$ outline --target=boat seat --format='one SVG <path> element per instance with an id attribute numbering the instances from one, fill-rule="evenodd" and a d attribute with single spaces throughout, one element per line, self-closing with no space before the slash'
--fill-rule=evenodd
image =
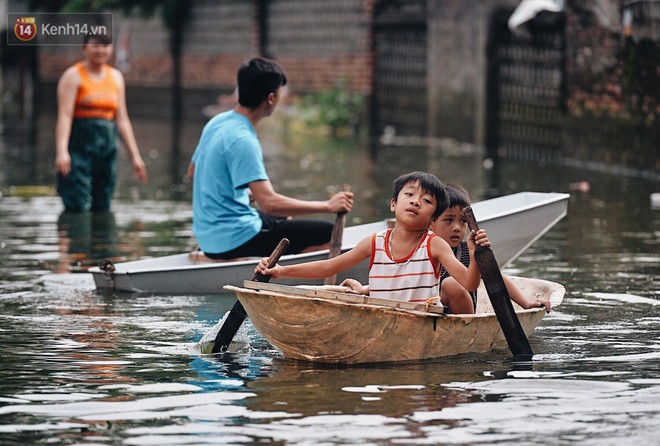
<path id="1" fill-rule="evenodd" d="M 249 260 L 261 259 L 261 257 L 253 256 L 255 257 L 244 257 L 229 259 L 213 259 L 206 256 L 203 251 L 197 250 L 189 252 L 188 256 L 190 260 L 193 264 L 206 263 L 223 263 L 240 261 Z"/>

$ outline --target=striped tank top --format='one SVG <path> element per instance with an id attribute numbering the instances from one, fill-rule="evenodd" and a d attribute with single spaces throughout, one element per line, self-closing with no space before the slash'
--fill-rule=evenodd
<path id="1" fill-rule="evenodd" d="M 413 302 L 425 302 L 429 298 L 438 296 L 438 290 L 439 272 L 430 254 L 430 243 L 435 234 L 429 231 L 423 235 L 417 247 L 404 259 L 394 260 L 393 256 L 390 251 L 390 238 L 394 229 L 389 229 L 372 235 L 372 251 L 369 275 L 369 294 L 373 297 Z"/>
<path id="2" fill-rule="evenodd" d="M 74 118 L 93 118 L 110 120 L 114 120 L 118 108 L 119 98 L 119 88 L 114 78 L 108 65 L 103 66 L 103 77 L 100 81 L 92 78 L 82 62 L 76 64 L 81 81 L 75 103 Z"/>

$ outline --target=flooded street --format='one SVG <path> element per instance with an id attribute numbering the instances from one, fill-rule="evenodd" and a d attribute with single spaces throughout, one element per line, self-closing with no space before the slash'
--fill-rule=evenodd
<path id="1" fill-rule="evenodd" d="M 411 145 L 370 147 L 364 142 L 299 134 L 273 124 L 263 126 L 264 154 L 274 186 L 280 192 L 306 198 L 322 198 L 349 182 L 356 193 L 356 206 L 346 224 L 375 221 L 390 216 L 388 206 L 392 180 L 402 172 L 428 169 L 445 181 L 463 184 L 475 200 L 528 190 L 571 193 L 568 215 L 505 270 L 507 274 L 561 282 L 567 289 L 563 304 L 545 318 L 529 341 L 535 354 L 532 363 L 514 363 L 506 350 L 414 363 L 351 367 L 329 367 L 285 360 L 246 321 L 238 335 L 236 349 L 220 358 L 199 354 L 197 342 L 234 303 L 235 295 L 147 295 L 96 291 L 86 268 L 107 257 L 122 261 L 182 252 L 192 248 L 190 186 L 182 177 L 204 120 L 185 123 L 180 154 L 172 156 L 168 123 L 134 117 L 133 122 L 151 176 L 148 187 L 138 186 L 122 153 L 119 188 L 110 214 L 68 216 L 49 188 L 53 183 L 52 118 L 40 117 L 36 131 L 27 137 L 9 126 L 0 142 L 0 325 L 0 430 L 3 444 L 122 445 L 240 444 L 335 445 L 370 444 L 533 445 L 622 445 L 655 444 L 660 435 L 660 211 L 651 208 L 650 193 L 660 192 L 658 174 L 642 176 L 622 170 L 504 160 L 494 169 L 485 170 L 481 154 L 447 144 L 432 148 Z"/>

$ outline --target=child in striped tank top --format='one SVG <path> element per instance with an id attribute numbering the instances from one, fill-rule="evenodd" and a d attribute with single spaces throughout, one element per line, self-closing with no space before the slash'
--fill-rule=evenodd
<path id="1" fill-rule="evenodd" d="M 477 290 L 480 280 L 480 275 L 475 261 L 467 269 L 455 256 L 449 244 L 429 230 L 431 223 L 437 219 L 447 207 L 445 186 L 435 175 L 418 171 L 400 176 L 394 182 L 390 208 L 396 217 L 394 227 L 364 238 L 351 250 L 331 259 L 293 265 L 268 267 L 266 257 L 256 266 L 255 272 L 270 276 L 274 279 L 287 277 L 308 279 L 328 277 L 350 268 L 366 259 L 370 258 L 369 279 L 369 294 L 374 297 L 413 302 L 424 302 L 439 295 L 438 285 L 441 269 L 445 268 L 459 284 L 469 291 Z M 491 245 L 485 230 L 470 231 L 468 238 L 469 253 L 473 260 L 476 244 L 487 247 Z M 449 301 L 451 312 L 467 312 Z M 471 300 L 469 312 L 473 312 Z M 356 293 L 365 289 L 354 289 Z"/>

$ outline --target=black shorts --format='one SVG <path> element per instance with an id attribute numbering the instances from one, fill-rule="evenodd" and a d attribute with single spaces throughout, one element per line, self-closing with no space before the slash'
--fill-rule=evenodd
<path id="1" fill-rule="evenodd" d="M 282 238 L 287 238 L 290 242 L 289 246 L 284 254 L 296 254 L 309 247 L 327 244 L 330 240 L 333 229 L 333 224 L 329 222 L 320 220 L 288 219 L 271 215 L 260 213 L 263 222 L 261 231 L 251 239 L 242 245 L 232 250 L 222 253 L 204 253 L 208 258 L 227 260 L 242 257 L 266 257 L 270 255 Z"/>

